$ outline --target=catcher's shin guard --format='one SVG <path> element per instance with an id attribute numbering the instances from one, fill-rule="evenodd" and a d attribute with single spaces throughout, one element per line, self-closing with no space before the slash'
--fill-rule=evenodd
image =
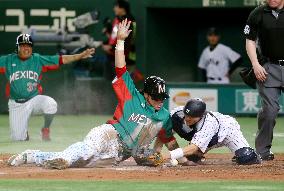
<path id="1" fill-rule="evenodd" d="M 235 152 L 236 160 L 237 164 L 243 165 L 260 164 L 261 162 L 260 156 L 254 151 L 255 150 L 249 147 L 244 147 L 240 149 L 239 149 L 236 151 Z"/>

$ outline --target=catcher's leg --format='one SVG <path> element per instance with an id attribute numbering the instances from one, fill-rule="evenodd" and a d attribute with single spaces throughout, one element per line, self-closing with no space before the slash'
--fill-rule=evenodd
<path id="1" fill-rule="evenodd" d="M 232 153 L 235 153 L 235 151 L 241 148 L 248 147 L 250 147 L 249 144 L 243 135 L 240 129 L 240 126 L 237 121 L 233 118 L 231 118 L 231 119 L 227 121 L 229 131 L 228 129 L 227 134 L 223 141 L 221 145 L 225 145 L 226 146 L 230 149 Z"/>

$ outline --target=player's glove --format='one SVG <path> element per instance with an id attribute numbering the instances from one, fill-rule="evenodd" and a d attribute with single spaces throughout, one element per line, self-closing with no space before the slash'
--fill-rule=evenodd
<path id="1" fill-rule="evenodd" d="M 164 162 L 163 158 L 161 154 L 153 151 L 154 150 L 146 150 L 148 151 L 143 151 L 143 153 L 140 153 L 135 156 L 134 155 L 135 162 L 136 160 L 137 165 L 143 166 L 147 166 L 156 167 L 160 165 Z"/>

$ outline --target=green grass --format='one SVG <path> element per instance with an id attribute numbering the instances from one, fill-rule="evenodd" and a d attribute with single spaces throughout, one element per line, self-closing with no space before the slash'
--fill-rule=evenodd
<path id="1" fill-rule="evenodd" d="M 104 181 L 90 180 L 86 181 L 66 180 L 36 180 L 0 179 L 0 191 L 12 190 L 15 191 L 25 191 L 36 190 L 45 191 L 49 190 L 56 191 L 72 191 L 108 191 L 112 190 L 119 191 L 140 191 L 144 190 L 151 191 L 156 191 L 160 190 L 167 191 L 186 191 L 190 190 L 199 191 L 223 191 L 227 190 L 234 191 L 269 191 L 284 190 L 284 181 L 217 181 L 181 181 L 177 182 L 169 181 L 157 182 L 149 181 L 145 182 L 129 181 Z M 74 116 L 56 116 L 56 117 L 52 125 L 52 142 L 41 142 L 40 131 L 43 122 L 42 117 L 32 117 L 29 125 L 30 141 L 18 142 L 12 142 L 9 137 L 9 132 L 8 115 L 0 115 L 0 153 L 17 153 L 27 149 L 40 149 L 44 151 L 58 151 L 62 150 L 71 144 L 83 139 L 92 127 L 105 123 L 112 116 L 94 116 L 90 115 Z M 237 118 L 242 128 L 243 133 L 253 148 L 254 146 L 254 138 L 257 127 L 256 118 Z M 284 153 L 284 140 L 283 136 L 284 119 L 279 117 L 275 130 L 275 134 L 273 142 L 273 151 L 277 153 Z M 229 150 L 223 148 L 210 151 L 212 153 L 220 153 L 229 152 Z M 182 147 L 188 143 L 180 139 L 177 139 Z"/>
<path id="2" fill-rule="evenodd" d="M 225 190 L 236 191 L 282 191 L 284 187 L 284 182 L 261 181 L 235 181 L 231 182 L 227 181 L 211 181 L 207 182 L 201 181 L 176 182 L 171 181 L 163 182 L 147 182 L 125 181 L 81 181 L 51 180 L 0 180 L 0 191 L 26 191 L 35 190 L 46 191 L 50 190 L 55 191 L 72 191 L 70 190 L 79 191 L 129 191 L 127 190 L 136 191 L 145 191 L 143 190 L 152 191 L 186 191 L 190 190 L 199 191 L 227 191 Z"/>
<path id="3" fill-rule="evenodd" d="M 41 142 L 40 130 L 43 123 L 43 118 L 39 116 L 32 117 L 30 121 L 29 126 L 30 141 L 18 142 L 12 142 L 10 139 L 9 128 L 8 115 L 0 115 L 0 153 L 17 153 L 22 151 L 26 149 L 39 149 L 45 151 L 59 151 L 65 148 L 71 144 L 81 140 L 86 136 L 90 129 L 94 127 L 102 124 L 112 117 L 110 116 L 80 115 L 60 115 L 56 116 L 52 125 L 51 130 L 51 134 L 52 142 Z M 257 128 L 257 122 L 256 118 L 252 117 L 242 117 L 237 119 L 241 126 L 242 131 L 251 146 L 254 147 L 254 141 L 255 135 Z M 284 118 L 278 117 L 277 124 L 274 130 L 274 135 L 272 151 L 276 153 L 284 153 Z M 221 148 L 210 151 L 212 153 L 226 153 L 231 152 L 226 148 Z M 188 143 L 182 139 L 177 139 L 181 146 L 184 146 Z"/>
<path id="4" fill-rule="evenodd" d="M 0 115 L 0 153 L 17 153 L 22 151 L 26 149 L 39 149 L 45 151 L 59 151 L 65 148 L 71 144 L 84 139 L 87 134 L 89 130 L 96 126 L 100 125 L 106 122 L 112 116 L 92 116 L 90 115 L 76 116 L 67 115 L 69 116 L 62 115 L 56 116 L 52 124 L 51 129 L 51 137 L 52 141 L 46 142 L 41 141 L 40 131 L 43 124 L 43 118 L 39 116 L 34 116 L 30 119 L 29 128 L 30 141 L 11 142 L 10 137 L 10 132 L 9 128 L 8 115 Z"/>

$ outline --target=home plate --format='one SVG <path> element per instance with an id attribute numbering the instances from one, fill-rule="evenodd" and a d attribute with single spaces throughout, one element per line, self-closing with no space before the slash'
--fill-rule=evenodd
<path id="1" fill-rule="evenodd" d="M 119 171 L 145 171 L 158 172 L 158 169 L 150 168 L 151 167 L 137 166 L 133 166 L 129 167 L 123 166 L 125 167 L 122 167 L 108 168 L 111 169 Z"/>

